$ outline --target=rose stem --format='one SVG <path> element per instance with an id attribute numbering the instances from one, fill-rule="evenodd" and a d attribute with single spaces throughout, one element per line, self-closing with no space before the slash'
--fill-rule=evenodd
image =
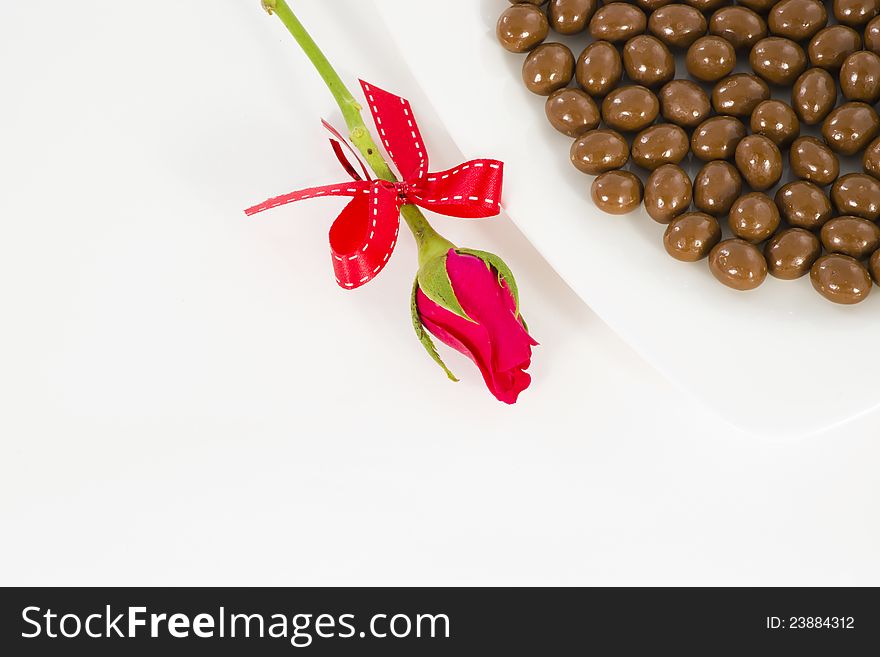
<path id="1" fill-rule="evenodd" d="M 361 112 L 362 108 L 348 89 L 326 57 L 291 9 L 285 0 L 261 0 L 263 7 L 270 15 L 274 13 L 286 27 L 321 76 L 340 108 L 348 128 L 351 141 L 364 157 L 369 166 L 380 179 L 397 183 L 396 177 L 383 157 L 363 119 Z M 417 206 L 408 204 L 402 207 L 401 213 L 418 245 L 420 265 L 431 258 L 441 255 L 454 246 L 434 230 Z"/>

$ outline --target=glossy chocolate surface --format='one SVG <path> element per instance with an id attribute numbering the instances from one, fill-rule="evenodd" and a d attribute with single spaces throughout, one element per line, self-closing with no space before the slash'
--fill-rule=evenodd
<path id="1" fill-rule="evenodd" d="M 590 19 L 597 9 L 598 0 L 550 0 L 547 11 L 550 25 L 553 30 L 559 34 L 566 35 L 579 34 L 585 30 Z"/>
<path id="2" fill-rule="evenodd" d="M 579 89 L 568 88 L 555 91 L 548 99 L 545 105 L 545 112 L 550 123 L 556 130 L 570 137 L 576 138 L 581 136 L 597 127 L 600 121 L 600 114 L 599 109 L 594 100 L 587 94 Z"/>
<path id="3" fill-rule="evenodd" d="M 663 86 L 658 93 L 662 116 L 666 121 L 688 128 L 694 128 L 708 118 L 712 113 L 711 103 L 708 96 L 702 88 L 694 82 L 689 80 L 673 80 Z"/>
<path id="4" fill-rule="evenodd" d="M 762 135 L 770 139 L 780 148 L 788 147 L 800 134 L 800 123 L 793 109 L 782 101 L 774 100 L 762 101 L 751 114 L 750 126 L 753 133 Z"/>
<path id="5" fill-rule="evenodd" d="M 639 35 L 626 42 L 623 51 L 623 57 L 624 69 L 629 79 L 638 84 L 648 87 L 657 87 L 673 79 L 675 75 L 675 61 L 669 49 L 658 39 L 649 35 Z"/>
<path id="6" fill-rule="evenodd" d="M 864 172 L 876 178 L 880 179 L 880 138 L 877 138 L 868 145 L 863 154 L 862 161 Z"/>
<path id="7" fill-rule="evenodd" d="M 647 88 L 639 85 L 629 85 L 619 87 L 608 94 L 602 102 L 601 111 L 603 120 L 610 128 L 625 132 L 633 132 L 641 130 L 652 123 L 657 117 L 659 113 L 659 102 L 656 96 Z"/>
<path id="8" fill-rule="evenodd" d="M 823 121 L 835 106 L 837 98 L 837 85 L 835 80 L 829 72 L 820 68 L 810 68 L 797 78 L 792 89 L 792 107 L 802 122 L 808 125 L 814 125 Z"/>
<path id="9" fill-rule="evenodd" d="M 768 270 L 766 261 L 761 251 L 751 243 L 740 239 L 730 239 L 719 243 L 711 251 L 709 255 L 709 264 L 710 270 L 717 280 L 728 287 L 741 291 L 746 291 L 754 289 L 761 285 L 766 278 Z"/>
<path id="10" fill-rule="evenodd" d="M 510 52 L 519 53 L 526 52 L 534 48 L 546 39 L 549 33 L 549 25 L 545 13 L 537 7 L 527 3 L 513 5 L 505 10 L 500 17 L 496 27 L 496 36 L 503 47 Z"/>
<path id="11" fill-rule="evenodd" d="M 664 247 L 669 255 L 678 260 L 686 262 L 695 262 L 706 257 L 712 249 L 721 240 L 722 234 L 718 221 L 713 217 L 707 214 L 699 212 L 691 212 L 679 216 L 671 221 L 664 234 L 663 241 Z"/>
<path id="12" fill-rule="evenodd" d="M 707 22 L 702 13 L 693 7 L 682 4 L 669 4 L 653 12 L 648 21 L 648 31 L 670 47 L 677 48 L 686 48 L 707 32 Z"/>
<path id="13" fill-rule="evenodd" d="M 677 216 L 688 210 L 692 200 L 692 185 L 690 179 L 685 171 L 675 164 L 664 164 L 657 168 L 649 175 L 645 185 L 644 194 L 644 202 L 646 210 L 650 217 L 661 224 L 667 224 Z"/>
<path id="14" fill-rule="evenodd" d="M 772 34 L 798 41 L 802 41 L 810 39 L 821 29 L 827 25 L 828 14 L 824 4 L 817 0 L 783 0 L 773 6 L 768 15 L 768 28 Z"/>
<path id="15" fill-rule="evenodd" d="M 723 216 L 728 214 L 732 205 L 736 199 L 740 197 L 742 190 L 742 178 L 735 166 L 725 160 L 717 160 L 706 163 L 695 177 L 693 188 L 694 205 L 701 211 L 716 216 Z"/>
<path id="16" fill-rule="evenodd" d="M 880 54 L 880 17 L 876 17 L 869 22 L 865 29 L 863 34 L 864 42 L 864 49 Z"/>
<path id="17" fill-rule="evenodd" d="M 880 56 L 870 51 L 864 50 L 852 54 L 845 60 L 841 68 L 839 77 L 842 93 L 849 101 L 861 101 L 869 104 L 873 104 L 880 100 Z"/>
<path id="18" fill-rule="evenodd" d="M 717 10 L 711 17 L 709 23 L 709 33 L 723 37 L 737 49 L 749 49 L 761 39 L 767 36 L 767 25 L 762 17 L 753 11 L 743 6 L 728 6 Z"/>
<path id="19" fill-rule="evenodd" d="M 856 28 L 863 26 L 876 16 L 880 10 L 880 5 L 874 0 L 833 0 L 832 4 L 834 17 L 839 23 Z"/>
<path id="20" fill-rule="evenodd" d="M 651 126 L 641 131 L 632 142 L 631 155 L 634 162 L 645 169 L 652 170 L 665 164 L 678 164 L 687 155 L 689 148 L 689 141 L 687 135 L 682 128 L 673 124 L 664 123 Z"/>
<path id="21" fill-rule="evenodd" d="M 861 102 L 849 102 L 834 108 L 822 124 L 822 135 L 829 147 L 836 152 L 846 155 L 853 155 L 862 150 L 875 138 L 880 130 L 880 118 L 872 106 Z"/>
<path id="22" fill-rule="evenodd" d="M 842 216 L 831 220 L 824 225 L 821 230 L 821 241 L 826 251 L 830 253 L 839 253 L 850 256 L 859 260 L 866 259 L 880 247 L 880 228 L 875 223 L 859 217 L 849 216 Z"/>
<path id="23" fill-rule="evenodd" d="M 574 56 L 566 46 L 558 43 L 544 43 L 532 50 L 526 58 L 522 71 L 523 80 L 528 90 L 538 95 L 547 96 L 560 89 L 567 86 L 574 76 L 575 61 Z"/>
<path id="24" fill-rule="evenodd" d="M 712 92 L 712 101 L 713 107 L 717 113 L 735 116 L 750 116 L 755 107 L 762 101 L 769 99 L 770 95 L 770 90 L 767 84 L 757 76 L 746 74 L 736 74 L 723 79 L 716 84 Z"/>
<path id="25" fill-rule="evenodd" d="M 749 135 L 739 142 L 735 151 L 735 162 L 744 179 L 752 189 L 762 191 L 774 186 L 781 177 L 783 169 L 782 156 L 777 146 L 769 139 L 761 135 Z"/>
<path id="26" fill-rule="evenodd" d="M 803 50 L 796 42 L 783 37 L 773 36 L 758 41 L 753 47 L 749 56 L 749 61 L 753 71 L 769 84 L 780 85 L 791 85 L 806 70 L 807 64 L 806 56 Z"/>
<path id="27" fill-rule="evenodd" d="M 616 48 L 610 43 L 603 41 L 597 41 L 587 46 L 582 52 L 576 64 L 576 78 L 578 83 L 584 91 L 594 97 L 601 97 L 607 95 L 620 81 L 623 73 L 622 60 Z"/>
<path id="28" fill-rule="evenodd" d="M 603 173 L 596 177 L 591 186 L 591 196 L 596 206 L 604 212 L 617 215 L 631 212 L 638 208 L 641 202 L 643 186 L 641 180 L 631 172 L 619 170 L 614 170 Z"/>
<path id="29" fill-rule="evenodd" d="M 704 161 L 732 159 L 739 141 L 746 137 L 746 129 L 744 124 L 734 117 L 724 116 L 708 118 L 694 130 L 691 139 L 691 150 L 696 157 Z"/>
<path id="30" fill-rule="evenodd" d="M 822 248 L 819 239 L 812 233 L 801 228 L 791 228 L 779 232 L 769 240 L 765 246 L 764 253 L 769 273 L 776 278 L 784 280 L 792 280 L 800 278 L 809 273 L 812 266 L 821 254 Z"/>
<path id="31" fill-rule="evenodd" d="M 714 82 L 730 74 L 736 65 L 736 53 L 732 45 L 722 37 L 711 35 L 701 37 L 694 42 L 688 49 L 686 57 L 686 64 L 688 72 L 696 79 L 706 82 Z"/>
<path id="32" fill-rule="evenodd" d="M 790 225 L 810 230 L 818 229 L 833 217 L 833 211 L 830 199 L 820 187 L 806 180 L 795 180 L 784 185 L 776 192 L 775 201 L 781 215 Z"/>
<path id="33" fill-rule="evenodd" d="M 836 208 L 841 215 L 852 215 L 875 221 L 880 217 L 880 181 L 870 175 L 859 173 L 852 173 L 840 177 L 833 185 L 831 191 L 831 198 Z"/>
<path id="34" fill-rule="evenodd" d="M 571 146 L 570 157 L 573 165 L 581 172 L 592 175 L 596 175 L 625 166 L 629 158 L 629 145 L 623 136 L 614 130 L 606 129 L 596 129 L 588 132 L 576 140 Z"/>
<path id="35" fill-rule="evenodd" d="M 811 181 L 820 186 L 829 185 L 837 179 L 840 171 L 840 166 L 838 158 L 824 142 L 812 136 L 803 136 L 794 141 L 789 152 L 789 160 L 792 173 L 799 178 Z"/>
<path id="36" fill-rule="evenodd" d="M 871 291 L 872 281 L 867 269 L 856 260 L 848 256 L 837 254 L 821 256 L 811 268 L 810 277 L 813 287 L 823 296 L 830 301 L 840 304 L 851 305 L 865 300 Z"/>
<path id="37" fill-rule="evenodd" d="M 855 30 L 843 25 L 834 25 L 822 29 L 811 39 L 807 51 L 811 66 L 837 71 L 847 57 L 861 48 L 861 37 Z"/>
<path id="38" fill-rule="evenodd" d="M 614 2 L 600 7 L 591 18 L 589 24 L 590 35 L 596 40 L 603 40 L 611 42 L 623 42 L 634 36 L 645 32 L 647 25 L 647 19 L 643 11 L 634 5 L 622 2 Z"/>
<path id="39" fill-rule="evenodd" d="M 770 197 L 760 192 L 752 192 L 742 196 L 736 200 L 730 210 L 729 219 L 730 228 L 735 236 L 749 242 L 757 244 L 767 239 L 774 234 L 780 224 L 780 215 L 776 205 Z"/>

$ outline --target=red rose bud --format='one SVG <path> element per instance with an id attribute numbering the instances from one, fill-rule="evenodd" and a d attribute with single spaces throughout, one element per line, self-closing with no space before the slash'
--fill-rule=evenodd
<path id="1" fill-rule="evenodd" d="M 525 371 L 531 362 L 531 347 L 538 344 L 530 335 L 519 313 L 516 283 L 507 265 L 498 257 L 489 253 L 465 249 L 449 249 L 446 253 L 425 263 L 420 270 L 413 292 L 412 307 L 414 324 L 420 339 L 429 353 L 444 369 L 452 380 L 456 380 L 442 361 L 425 329 L 442 342 L 469 357 L 479 367 L 488 388 L 497 399 L 508 404 L 515 403 L 520 392 L 529 386 L 531 378 Z"/>

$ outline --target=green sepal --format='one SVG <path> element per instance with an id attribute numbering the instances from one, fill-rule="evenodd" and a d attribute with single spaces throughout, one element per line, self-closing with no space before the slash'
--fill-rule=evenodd
<path id="1" fill-rule="evenodd" d="M 513 273 L 504 261 L 498 255 L 483 251 L 471 249 L 456 249 L 457 253 L 469 255 L 479 258 L 484 261 L 489 269 L 494 268 L 497 272 L 499 284 L 503 281 L 506 282 L 515 302 L 515 307 L 516 317 L 522 320 L 520 313 L 520 305 L 517 285 Z M 523 319 L 524 327 L 525 323 Z"/>
<path id="2" fill-rule="evenodd" d="M 425 295 L 434 302 L 444 308 L 468 321 L 473 322 L 461 306 L 456 296 L 446 268 L 446 262 L 447 256 L 444 254 L 425 263 L 420 269 L 417 275 L 417 284 Z"/>
<path id="3" fill-rule="evenodd" d="M 417 292 L 419 288 L 419 282 L 417 277 L 413 286 L 411 297 L 411 314 L 414 328 L 418 338 L 427 352 L 431 357 L 445 372 L 449 379 L 455 382 L 459 381 L 449 369 L 443 361 L 436 349 L 433 341 L 423 325 L 418 311 L 417 302 Z"/>

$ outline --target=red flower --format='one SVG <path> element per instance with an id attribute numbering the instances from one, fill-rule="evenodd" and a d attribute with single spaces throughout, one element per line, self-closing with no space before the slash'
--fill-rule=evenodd
<path id="1" fill-rule="evenodd" d="M 454 297 L 467 318 L 435 302 L 423 291 L 421 283 L 415 291 L 415 309 L 422 326 L 442 342 L 471 358 L 479 368 L 489 389 L 498 400 L 509 404 L 515 403 L 520 392 L 529 386 L 531 378 L 525 371 L 530 365 L 531 347 L 538 344 L 529 334 L 518 312 L 515 283 L 505 264 L 492 254 L 451 249 L 442 257 Z M 427 346 L 435 359 L 442 363 L 433 348 Z"/>

